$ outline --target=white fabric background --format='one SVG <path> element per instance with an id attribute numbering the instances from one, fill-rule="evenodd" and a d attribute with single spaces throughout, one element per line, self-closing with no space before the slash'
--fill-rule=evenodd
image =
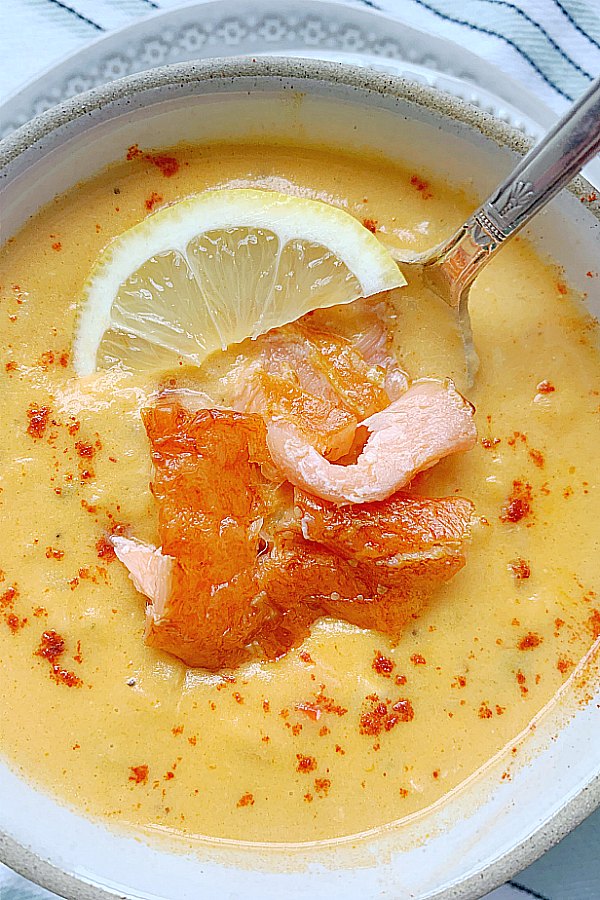
<path id="1" fill-rule="evenodd" d="M 556 112 L 560 112 L 600 74 L 600 0 L 423 0 L 339 0 L 351 4 L 384 11 L 410 25 L 451 40 L 489 61 L 533 92 Z M 182 5 L 178 0 L 0 0 L 0 104 L 32 78 L 105 33 L 167 8 Z M 600 900 L 600 811 L 585 822 L 559 845 L 507 885 L 489 895 L 489 900 L 525 900 L 532 897 L 542 900 Z M 0 865 L 0 900 L 50 900 L 54 895 L 35 887 Z"/>

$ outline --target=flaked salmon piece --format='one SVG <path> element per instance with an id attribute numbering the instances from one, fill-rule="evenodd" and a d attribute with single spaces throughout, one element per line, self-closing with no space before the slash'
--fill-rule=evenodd
<path id="1" fill-rule="evenodd" d="M 169 595 L 158 616 L 155 609 L 147 622 L 146 641 L 150 645 L 177 655 L 189 665 L 213 669 L 237 665 L 250 655 L 249 648 L 270 612 L 256 588 L 254 573 L 265 518 L 276 503 L 277 486 L 265 477 L 263 470 L 270 462 L 265 442 L 265 425 L 260 417 L 219 410 L 202 410 L 193 414 L 178 404 L 162 405 L 142 413 L 152 450 L 154 477 L 151 487 L 159 509 L 159 532 L 163 554 L 174 557 Z"/>
<path id="2" fill-rule="evenodd" d="M 108 539 L 112 544 L 117 557 L 127 568 L 135 588 L 146 596 L 151 602 L 148 608 L 148 614 L 160 619 L 168 600 L 171 588 L 173 567 L 175 559 L 162 553 L 162 549 L 138 540 L 115 535 Z"/>
<path id="3" fill-rule="evenodd" d="M 340 507 L 273 479 L 265 424 L 261 416 L 216 409 L 190 410 L 164 395 L 157 406 L 142 413 L 152 451 L 154 475 L 151 487 L 159 509 L 159 547 L 116 535 L 112 540 L 117 555 L 129 571 L 136 588 L 147 597 L 146 643 L 181 658 L 187 665 L 214 670 L 236 666 L 254 657 L 276 659 L 303 640 L 316 618 L 332 615 L 364 628 L 375 628 L 397 638 L 406 622 L 418 613 L 437 585 L 449 579 L 465 564 L 461 546 L 467 534 L 472 505 L 460 498 L 432 501 L 401 494 L 380 502 Z"/>
<path id="4" fill-rule="evenodd" d="M 357 423 L 355 416 L 337 403 L 326 398 L 316 396 L 303 390 L 293 377 L 284 378 L 280 376 L 267 374 L 261 369 L 254 373 L 251 383 L 253 387 L 255 400 L 251 408 L 260 412 L 268 420 L 279 420 L 293 422 L 306 438 L 326 457 L 335 460 L 346 454 L 351 447 Z"/>
<path id="5" fill-rule="evenodd" d="M 425 381 L 416 384 L 384 410 L 360 423 L 369 435 L 355 464 L 334 465 L 323 457 L 303 436 L 294 424 L 280 421 L 268 422 L 267 443 L 273 460 L 287 479 L 296 486 L 323 499 L 339 504 L 372 502 L 385 499 L 408 484 L 417 473 L 431 467 L 447 455 L 472 449 L 476 441 L 476 430 L 473 418 L 474 409 L 456 390 L 451 382 Z"/>
<path id="6" fill-rule="evenodd" d="M 367 362 L 350 340 L 324 327 L 318 328 L 306 318 L 258 338 L 248 349 L 249 361 L 240 371 L 238 381 L 239 389 L 233 401 L 234 407 L 240 411 L 258 413 L 267 419 L 292 422 L 305 438 L 326 458 L 336 460 L 349 452 L 357 423 L 389 405 L 390 397 L 385 388 L 386 372 L 379 364 Z"/>
<path id="7" fill-rule="evenodd" d="M 392 351 L 391 324 L 390 320 L 394 313 L 386 294 L 381 294 L 371 298 L 361 298 L 344 307 L 332 307 L 312 312 L 300 320 L 300 324 L 307 324 L 318 331 L 324 331 L 346 339 L 369 366 L 379 366 L 384 373 L 384 386 L 389 399 L 393 401 L 408 389 L 409 383 L 407 375 L 400 367 Z"/>
<path id="8" fill-rule="evenodd" d="M 361 504 L 340 506 L 295 489 L 294 494 L 294 506 L 300 518 L 302 533 L 307 540 L 316 542 L 335 552 L 344 558 L 359 561 L 388 561 L 399 566 L 404 560 L 408 563 L 421 559 L 435 558 L 441 553 L 452 555 L 460 551 L 469 533 L 474 507 L 469 500 L 458 497 L 435 499 L 422 498 L 399 492 L 384 500 Z"/>
<path id="9" fill-rule="evenodd" d="M 325 616 L 337 618 L 361 628 L 377 630 L 397 640 L 408 621 L 417 617 L 440 584 L 451 579 L 466 564 L 462 553 L 437 551 L 425 556 L 419 554 L 412 560 L 404 558 L 400 566 L 390 565 L 390 558 L 383 561 L 370 560 L 357 562 L 342 557 L 326 547 L 307 541 L 299 534 L 287 532 L 278 534 L 272 552 L 261 560 L 259 579 L 270 604 L 283 610 L 289 607 L 293 597 L 296 606 L 305 607 L 312 612 L 311 622 Z M 303 638 L 308 631 L 298 633 L 296 640 Z"/>

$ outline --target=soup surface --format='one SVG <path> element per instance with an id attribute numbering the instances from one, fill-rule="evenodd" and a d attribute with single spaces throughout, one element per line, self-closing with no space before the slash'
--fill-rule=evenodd
<path id="1" fill-rule="evenodd" d="M 464 569 L 440 589 L 395 645 L 380 634 L 330 619 L 319 619 L 302 646 L 275 662 L 252 662 L 230 673 L 209 674 L 143 644 L 144 604 L 105 538 L 114 525 L 129 526 L 141 540 L 157 543 L 157 511 L 150 491 L 151 461 L 140 411 L 151 404 L 159 377 L 114 371 L 80 381 L 71 367 L 70 352 L 82 284 L 104 244 L 161 205 L 208 188 L 254 186 L 291 192 L 343 206 L 390 244 L 420 251 L 434 244 L 466 217 L 474 204 L 460 192 L 410 170 L 310 148 L 254 146 L 175 148 L 170 169 L 143 156 L 124 161 L 51 203 L 8 242 L 0 257 L 3 422 L 0 434 L 0 505 L 2 520 L 0 607 L 0 751 L 17 771 L 87 813 L 132 827 L 168 829 L 169 833 L 264 841 L 306 841 L 350 835 L 404 817 L 437 801 L 513 741 L 552 697 L 600 633 L 598 566 L 598 464 L 600 383 L 596 325 L 553 268 L 518 238 L 485 270 L 471 293 L 471 313 L 481 369 L 468 397 L 475 404 L 479 441 L 471 452 L 445 460 L 416 479 L 412 490 L 427 497 L 464 496 L 475 503 L 476 519 Z M 395 355 L 410 375 L 462 376 L 462 357 L 455 337 L 448 338 L 448 316 L 413 278 L 392 296 Z M 200 371 L 185 376 L 218 397 L 223 377 L 244 351 L 243 344 L 209 360 Z M 365 729 L 365 716 L 408 700 L 413 714 L 387 728 L 385 714 Z"/>

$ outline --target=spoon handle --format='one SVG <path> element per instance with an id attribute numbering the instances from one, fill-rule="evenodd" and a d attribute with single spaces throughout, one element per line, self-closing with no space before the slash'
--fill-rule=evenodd
<path id="1" fill-rule="evenodd" d="M 600 149 L 600 79 L 599 77 L 546 135 L 520 162 L 509 176 L 482 205 L 474 215 L 486 229 L 486 218 L 491 227 L 492 236 L 501 243 L 522 227 L 563 188 Z"/>
<path id="2" fill-rule="evenodd" d="M 535 216 L 581 169 L 600 149 L 600 78 L 598 78 L 537 145 L 522 159 L 511 173 L 458 231 L 451 238 L 438 248 L 427 264 L 433 266 L 446 285 L 446 296 L 452 306 L 459 307 L 465 292 L 481 269 L 504 243 Z"/>

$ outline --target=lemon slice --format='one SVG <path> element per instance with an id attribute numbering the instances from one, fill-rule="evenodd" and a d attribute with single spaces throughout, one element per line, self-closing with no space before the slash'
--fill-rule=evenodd
<path id="1" fill-rule="evenodd" d="M 75 370 L 83 376 L 119 363 L 132 370 L 171 368 L 179 363 L 198 366 L 212 352 L 290 322 L 312 310 L 344 303 L 406 284 L 405 280 L 389 252 L 349 213 L 324 203 L 260 189 L 216 190 L 194 196 L 164 208 L 115 238 L 100 254 L 85 285 L 73 349 Z"/>

